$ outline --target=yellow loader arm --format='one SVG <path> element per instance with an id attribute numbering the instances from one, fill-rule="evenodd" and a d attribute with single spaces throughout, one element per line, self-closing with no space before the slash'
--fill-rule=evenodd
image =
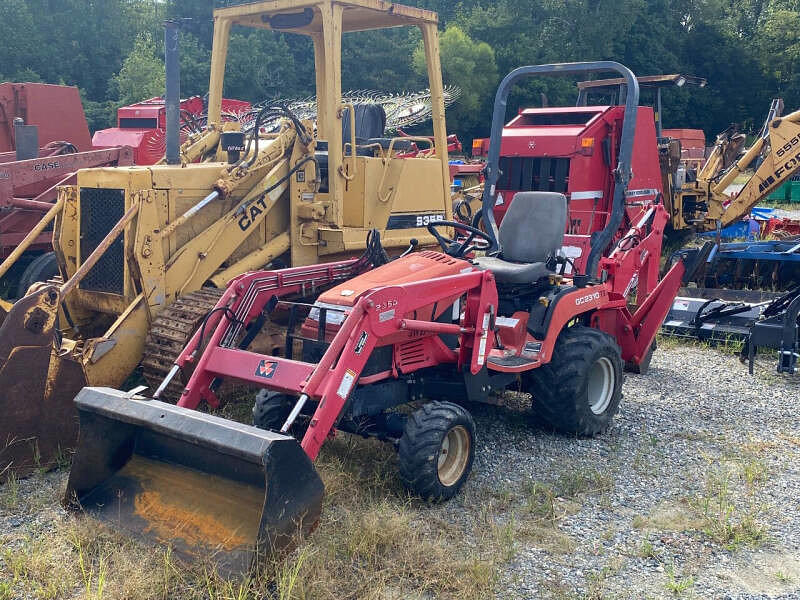
<path id="1" fill-rule="evenodd" d="M 672 212 L 673 229 L 693 228 L 704 232 L 729 225 L 740 220 L 757 204 L 791 177 L 800 167 L 800 110 L 783 117 L 779 117 L 782 103 L 774 100 L 771 110 L 759 137 L 740 159 L 727 166 L 725 159 L 731 146 L 736 146 L 735 136 L 718 141 L 711 155 L 699 173 L 695 182 L 687 183 L 677 192 Z M 754 168 L 755 170 L 740 190 L 728 191 L 737 177 Z"/>

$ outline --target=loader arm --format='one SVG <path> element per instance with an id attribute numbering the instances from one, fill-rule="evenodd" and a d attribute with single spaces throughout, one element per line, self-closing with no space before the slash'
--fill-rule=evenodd
<path id="1" fill-rule="evenodd" d="M 395 342 L 398 338 L 417 339 L 421 336 L 447 333 L 460 336 L 459 350 L 450 359 L 475 374 L 484 366 L 491 344 L 488 340 L 491 316 L 496 313 L 498 300 L 491 272 L 475 270 L 437 279 L 382 287 L 369 291 L 349 309 L 345 320 L 317 365 L 279 357 L 268 357 L 270 386 L 300 396 L 298 407 L 310 399 L 318 401 L 318 406 L 301 445 L 311 459 L 315 459 L 323 443 L 331 431 L 374 348 Z M 232 315 L 241 323 L 265 306 L 270 298 L 277 298 L 307 287 L 313 267 L 284 275 L 306 277 L 305 284 L 288 282 L 282 287 L 254 286 L 258 280 L 267 280 L 283 274 L 256 273 L 246 276 L 252 280 L 235 283 L 228 289 L 237 291 L 222 297 L 215 310 L 221 312 L 224 307 L 230 308 L 219 319 L 179 403 L 181 407 L 196 408 L 203 399 L 214 405 L 218 403 L 212 389 L 212 382 L 218 378 L 232 378 L 244 382 L 263 383 L 266 368 L 264 355 L 227 346 L 221 342 L 233 323 Z M 445 305 L 466 294 L 466 311 L 463 324 L 449 324 L 408 318 L 421 308 L 436 303 Z M 201 340 L 197 333 L 181 358 L 185 360 L 194 354 Z M 324 282 L 318 272 L 317 283 Z M 351 266 L 342 262 L 338 268 Z"/>
<path id="2" fill-rule="evenodd" d="M 796 111 L 784 117 L 768 118 L 761 135 L 741 157 L 727 169 L 723 170 L 724 143 L 718 142 L 695 182 L 685 184 L 677 194 L 678 200 L 672 213 L 672 225 L 674 229 L 695 228 L 704 231 L 714 231 L 718 226 L 725 227 L 742 219 L 750 210 L 791 177 L 800 167 L 800 111 Z M 740 190 L 732 193 L 728 191 L 735 179 L 755 167 L 755 171 Z M 774 116 L 776 111 L 770 110 L 770 117 Z"/>
<path id="3" fill-rule="evenodd" d="M 736 194 L 726 195 L 724 187 L 734 180 L 729 174 L 710 189 L 714 198 L 722 200 L 713 202 L 712 206 L 717 210 L 727 201 L 731 202 L 719 213 L 710 213 L 713 218 L 720 218 L 723 227 L 737 221 L 750 212 L 753 207 L 786 181 L 800 168 L 800 110 L 784 117 L 773 120 L 768 127 L 768 149 L 761 163 L 742 189 Z M 767 142 L 761 137 L 736 164 L 732 170 L 738 174 L 753 165 Z"/>

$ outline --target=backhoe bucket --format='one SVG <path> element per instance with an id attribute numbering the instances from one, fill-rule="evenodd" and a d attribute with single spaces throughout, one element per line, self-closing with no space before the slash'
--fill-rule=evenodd
<path id="1" fill-rule="evenodd" d="M 67 353 L 59 354 L 54 353 L 59 297 L 58 287 L 47 286 L 17 301 L 13 306 L 0 327 L 0 482 L 11 475 L 23 476 L 38 468 L 49 468 L 67 458 L 77 439 L 78 421 L 73 402 L 75 396 L 87 382 L 81 365 Z"/>
<path id="2" fill-rule="evenodd" d="M 178 556 L 190 561 L 210 561 L 221 575 L 245 573 L 260 559 L 287 548 L 315 527 L 320 516 L 324 485 L 308 457 L 294 438 L 153 400 L 129 399 L 130 394 L 107 388 L 84 388 L 75 400 L 80 418 L 80 434 L 64 502 L 70 508 L 81 508 L 100 520 L 147 540 L 170 545 Z"/>

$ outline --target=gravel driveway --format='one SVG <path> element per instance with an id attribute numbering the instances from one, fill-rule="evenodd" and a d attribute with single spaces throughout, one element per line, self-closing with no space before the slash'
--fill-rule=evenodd
<path id="1" fill-rule="evenodd" d="M 469 597 L 582 599 L 695 598 L 800 598 L 800 423 L 797 417 L 800 382 L 772 374 L 773 362 L 764 360 L 752 377 L 734 356 L 702 347 L 678 346 L 658 349 L 648 375 L 627 375 L 620 414 L 609 432 L 595 439 L 567 438 L 531 426 L 521 413 L 512 409 L 474 408 L 479 438 L 473 475 L 457 498 L 440 507 L 398 500 L 395 487 L 385 497 L 410 515 L 415 528 L 447 532 L 458 543 L 454 555 L 482 548 L 491 536 L 494 570 L 487 590 L 468 593 Z M 15 503 L 8 502 L 8 489 L 0 488 L 0 547 L 12 549 L 26 540 L 47 539 L 49 522 L 69 519 L 55 503 L 67 477 L 63 471 L 20 482 Z M 391 598 L 458 597 L 443 587 L 424 590 L 400 582 Z M 9 578 L 11 553 L 0 553 L 0 599 L 39 596 L 22 594 L 24 580 L 8 587 L 8 595 L 2 596 L 3 577 Z M 326 510 L 329 515 L 339 512 L 335 498 Z M 84 597 L 78 588 L 74 595 L 57 593 L 49 597 Z M 104 598 L 119 597 L 110 590 Z"/>
<path id="2" fill-rule="evenodd" d="M 735 357 L 707 348 L 680 346 L 657 351 L 648 375 L 627 375 L 621 410 L 610 432 L 595 439 L 570 439 L 516 426 L 513 415 L 494 421 L 490 412 L 480 416 L 478 425 L 484 440 L 470 486 L 509 491 L 523 499 L 532 478 L 574 498 L 560 501 L 562 514 L 556 517 L 556 531 L 564 536 L 562 553 L 541 544 L 521 542 L 502 577 L 498 598 L 657 598 L 678 596 L 704 598 L 800 598 L 800 422 L 798 418 L 799 382 L 772 375 L 773 363 L 765 359 L 756 375 L 750 377 Z"/>

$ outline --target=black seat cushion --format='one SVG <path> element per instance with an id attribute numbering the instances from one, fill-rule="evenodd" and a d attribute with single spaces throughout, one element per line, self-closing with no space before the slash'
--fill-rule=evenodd
<path id="1" fill-rule="evenodd" d="M 503 260 L 497 257 L 486 256 L 475 258 L 473 262 L 481 269 L 488 270 L 492 272 L 498 282 L 503 283 L 514 283 L 521 284 L 534 283 L 545 277 L 549 276 L 552 273 L 543 262 L 529 263 L 516 263 Z"/>
<path id="2" fill-rule="evenodd" d="M 357 140 L 364 140 L 372 138 L 378 138 L 383 136 L 386 122 L 386 114 L 384 108 L 378 104 L 363 103 L 365 104 L 354 104 L 355 122 L 355 135 Z M 351 139 L 350 123 L 351 115 L 351 110 L 347 109 L 343 111 L 342 122 L 343 142 L 347 144 Z"/>

